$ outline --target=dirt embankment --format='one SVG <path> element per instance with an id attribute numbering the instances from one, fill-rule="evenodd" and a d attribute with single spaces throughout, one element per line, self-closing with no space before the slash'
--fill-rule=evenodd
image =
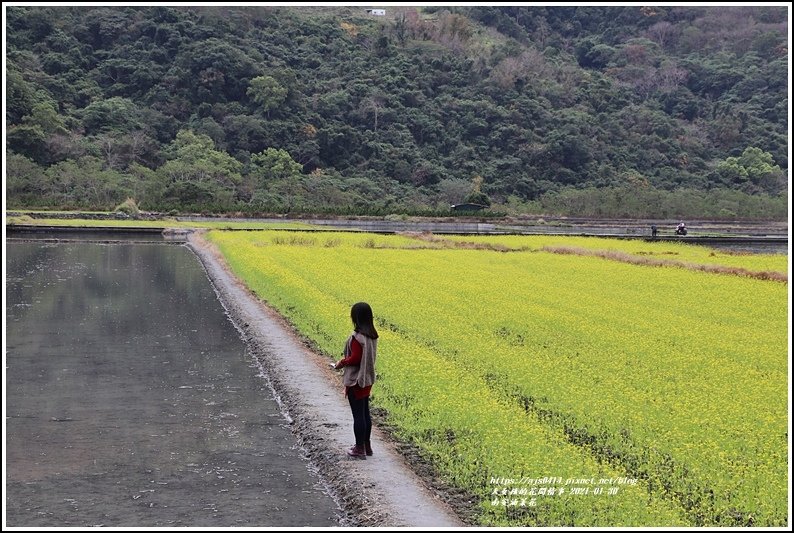
<path id="1" fill-rule="evenodd" d="M 189 237 L 188 244 L 200 259 L 229 314 L 261 367 L 290 423 L 294 433 L 321 477 L 346 513 L 350 525 L 400 527 L 460 527 L 464 525 L 449 507 L 411 469 L 385 434 L 377 428 L 373 428 L 374 455 L 366 460 L 349 459 L 344 452 L 353 444 L 352 420 L 347 403 L 343 396 L 340 376 L 329 367 L 327 359 L 309 350 L 280 316 L 260 301 L 231 273 L 220 253 L 197 232 Z"/>

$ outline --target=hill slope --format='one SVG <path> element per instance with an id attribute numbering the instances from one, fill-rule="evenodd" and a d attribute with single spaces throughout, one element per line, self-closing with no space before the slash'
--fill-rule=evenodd
<path id="1" fill-rule="evenodd" d="M 678 190 L 701 191 L 704 206 L 711 190 L 760 203 L 758 215 L 780 216 L 787 183 L 787 11 L 785 7 L 529 7 L 387 8 L 386 17 L 371 16 L 358 7 L 7 7 L 7 102 L 8 202 L 13 205 L 112 207 L 131 195 L 146 209 L 284 210 L 337 208 L 370 213 L 441 207 L 467 201 L 578 210 L 605 188 L 621 190 L 636 200 L 647 201 L 651 194 L 675 199 Z"/>

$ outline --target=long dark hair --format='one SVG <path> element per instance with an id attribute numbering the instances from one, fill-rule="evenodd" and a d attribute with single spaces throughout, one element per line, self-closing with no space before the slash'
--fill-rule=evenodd
<path id="1" fill-rule="evenodd" d="M 354 330 L 357 332 L 374 339 L 378 339 L 378 334 L 373 322 L 373 313 L 370 305 L 364 302 L 358 302 L 351 307 L 351 318 L 354 325 Z"/>

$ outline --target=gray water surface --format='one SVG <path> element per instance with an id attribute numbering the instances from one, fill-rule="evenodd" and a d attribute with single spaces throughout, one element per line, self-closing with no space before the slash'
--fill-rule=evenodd
<path id="1" fill-rule="evenodd" d="M 309 469 L 266 382 L 216 296 L 200 263 L 188 248 L 174 245 L 7 242 L 6 313 L 6 514 L 8 526 L 339 526 L 339 509 Z"/>

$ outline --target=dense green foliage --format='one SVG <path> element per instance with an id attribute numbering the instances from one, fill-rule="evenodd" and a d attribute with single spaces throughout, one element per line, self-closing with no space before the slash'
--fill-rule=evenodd
<path id="1" fill-rule="evenodd" d="M 10 206 L 113 208 L 129 197 L 145 210 L 387 212 L 441 211 L 464 201 L 532 209 L 584 195 L 592 204 L 607 190 L 616 190 L 637 204 L 652 195 L 674 204 L 682 189 L 698 191 L 704 201 L 675 206 L 676 214 L 699 213 L 710 204 L 710 192 L 737 193 L 758 208 L 732 211 L 734 216 L 785 217 L 787 165 L 787 7 L 519 7 L 389 8 L 386 17 L 373 17 L 356 7 L 7 7 L 7 200 Z M 631 214 L 654 215 L 653 206 L 644 206 Z"/>

